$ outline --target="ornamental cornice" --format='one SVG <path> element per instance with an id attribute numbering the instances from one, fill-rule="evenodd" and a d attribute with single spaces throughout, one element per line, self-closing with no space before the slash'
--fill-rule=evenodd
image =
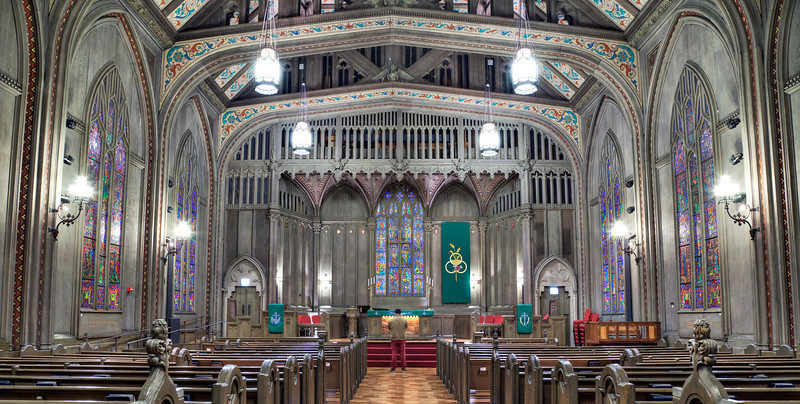
<path id="1" fill-rule="evenodd" d="M 448 93 L 444 87 L 436 90 L 428 88 L 424 89 L 408 84 L 406 88 L 393 87 L 385 88 L 365 88 L 360 91 L 346 92 L 331 96 L 317 96 L 309 94 L 307 104 L 312 115 L 317 111 L 324 112 L 332 108 L 354 103 L 373 102 L 387 103 L 392 101 L 407 102 L 411 101 L 440 103 L 445 105 L 466 107 L 472 109 L 482 109 L 485 102 L 483 95 L 465 95 L 473 92 Z M 491 100 L 495 115 L 500 116 L 506 114 L 520 119 L 520 114 L 529 114 L 546 121 L 563 130 L 580 150 L 581 145 L 578 115 L 570 108 L 520 101 L 510 101 L 499 95 Z M 247 106 L 230 108 L 222 113 L 219 120 L 220 128 L 217 150 L 222 151 L 227 138 L 244 126 L 259 117 L 272 114 L 279 115 L 294 114 L 301 105 L 300 98 L 289 99 Z"/>
<path id="2" fill-rule="evenodd" d="M 0 71 L 0 83 L 1 83 L 9 87 L 9 89 L 13 91 L 17 96 L 21 94 L 22 90 L 22 86 L 19 82 L 4 71 Z"/>
<path id="3" fill-rule="evenodd" d="M 800 89 L 800 74 L 797 74 L 787 82 L 784 86 L 784 90 L 787 94 L 791 94 L 795 92 Z"/>
<path id="4" fill-rule="evenodd" d="M 207 82 L 203 81 L 198 86 L 200 90 L 204 93 L 206 97 L 217 109 L 217 111 L 223 111 L 226 109 L 226 105 L 221 101 L 219 97 Z"/>
<path id="5" fill-rule="evenodd" d="M 371 18 L 389 15 L 405 17 L 421 17 L 458 22 L 495 25 L 516 28 L 518 23 L 517 19 L 491 16 L 407 7 L 376 7 L 330 13 L 315 14 L 311 16 L 302 16 L 287 18 L 280 18 L 276 20 L 276 28 L 295 27 L 314 24 L 349 21 L 361 18 Z M 619 31 L 596 28 L 531 21 L 529 26 L 535 30 L 539 30 L 562 34 L 586 36 L 617 41 L 625 41 L 625 34 Z M 180 32 L 176 35 L 176 42 L 190 41 L 212 37 L 259 32 L 263 26 L 259 23 L 216 27 Z"/>
<path id="6" fill-rule="evenodd" d="M 373 16 L 358 17 L 354 14 L 335 22 L 304 20 L 305 25 L 278 26 L 276 33 L 276 39 L 280 54 L 298 53 L 301 49 L 318 51 L 335 49 L 336 45 L 352 46 L 360 36 L 370 40 L 380 37 L 390 41 L 427 41 L 436 37 L 435 46 L 441 48 L 456 48 L 462 45 L 480 51 L 511 56 L 517 43 L 517 33 L 516 22 L 512 19 L 495 18 L 487 19 L 483 18 L 463 20 L 459 13 L 444 13 L 433 18 L 417 12 L 394 12 L 399 10 L 391 8 Z M 177 80 L 194 66 L 219 53 L 229 54 L 238 50 L 241 54 L 255 53 L 262 40 L 262 33 L 256 27 L 250 32 L 230 33 L 181 41 L 166 49 L 163 55 L 161 92 L 162 102 Z M 610 64 L 623 76 L 634 90 L 638 91 L 639 52 L 623 40 L 606 38 L 573 32 L 566 33 L 553 29 L 556 24 L 541 26 L 535 25 L 529 36 L 532 46 L 546 48 L 567 49 L 590 54 Z"/>
<path id="7" fill-rule="evenodd" d="M 645 10 L 646 16 L 639 16 L 634 21 L 634 26 L 631 30 L 632 33 L 629 37 L 629 43 L 634 47 L 638 47 L 645 35 L 651 33 L 654 26 L 672 7 L 676 0 L 661 0 L 649 3 L 656 3 L 656 6 L 649 11 Z"/>
<path id="8" fill-rule="evenodd" d="M 451 173 L 458 174 L 454 169 L 443 169 L 449 160 L 407 160 L 408 166 L 402 171 L 397 170 L 384 160 L 377 160 L 365 159 L 363 160 L 351 160 L 347 170 L 341 171 L 340 175 L 346 175 L 354 176 L 359 173 L 378 173 L 384 176 L 393 175 L 400 178 L 404 174 L 410 174 L 413 178 L 423 174 L 443 173 L 447 175 Z M 335 171 L 332 167 L 332 160 L 283 160 L 282 171 L 292 176 L 302 173 L 324 173 L 329 172 L 335 175 Z M 463 172 L 464 178 L 458 178 L 463 182 L 468 173 L 489 171 L 508 175 L 521 172 L 518 160 L 474 160 L 470 169 Z"/>
<path id="9" fill-rule="evenodd" d="M 173 37 L 174 35 L 174 30 L 158 15 L 155 12 L 150 6 L 150 0 L 128 0 L 127 2 L 130 6 L 148 27 L 162 43 L 162 47 L 171 47 L 175 41 Z"/>

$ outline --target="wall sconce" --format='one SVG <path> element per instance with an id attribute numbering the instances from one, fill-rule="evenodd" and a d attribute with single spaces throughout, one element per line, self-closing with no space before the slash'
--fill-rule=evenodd
<path id="1" fill-rule="evenodd" d="M 53 236 L 55 242 L 59 233 L 59 228 L 62 224 L 68 227 L 76 221 L 80 217 L 84 204 L 89 202 L 95 195 L 94 189 L 85 176 L 78 176 L 70 187 L 68 191 L 71 198 L 61 198 L 61 204 L 56 208 L 51 210 L 51 213 L 56 213 L 59 220 L 55 228 L 49 228 L 48 230 Z M 70 202 L 78 204 L 78 209 L 75 215 L 70 212 L 69 207 Z"/>
<path id="2" fill-rule="evenodd" d="M 633 187 L 634 183 L 633 179 L 630 179 L 625 182 L 626 189 L 627 188 L 629 189 Z"/>
<path id="3" fill-rule="evenodd" d="M 732 118 L 726 122 L 726 126 L 730 129 L 734 129 L 741 123 L 741 119 L 737 117 L 733 118 Z"/>
<path id="4" fill-rule="evenodd" d="M 621 240 L 623 243 L 623 252 L 629 255 L 633 255 L 636 263 L 639 264 L 642 259 L 637 255 L 636 250 L 639 244 L 635 242 L 636 235 L 630 231 L 625 223 L 621 221 L 618 221 L 613 223 L 609 232 L 612 239 Z"/>
<path id="5" fill-rule="evenodd" d="M 743 159 L 743 153 L 739 152 L 732 155 L 731 156 L 729 160 L 732 165 L 736 165 L 740 163 Z"/>
<path id="6" fill-rule="evenodd" d="M 73 161 L 74 161 L 74 157 L 70 155 L 65 155 L 63 158 L 63 164 L 68 166 L 72 165 Z"/>
<path id="7" fill-rule="evenodd" d="M 730 176 L 722 175 L 714 190 L 715 195 L 720 203 L 724 204 L 724 208 L 729 217 L 739 226 L 747 223 L 752 242 L 755 240 L 755 234 L 761 230 L 758 228 L 754 228 L 749 221 L 752 212 L 758 211 L 758 207 L 751 207 L 745 202 L 746 194 L 739 191 L 738 185 L 732 182 Z M 738 204 L 737 212 L 733 214 L 730 211 L 730 204 Z"/>
<path id="8" fill-rule="evenodd" d="M 193 231 L 191 226 L 188 221 L 179 221 L 174 231 L 173 237 L 167 237 L 165 244 L 167 248 L 167 254 L 161 258 L 163 262 L 167 262 L 170 256 L 179 253 L 185 241 L 192 237 Z"/>

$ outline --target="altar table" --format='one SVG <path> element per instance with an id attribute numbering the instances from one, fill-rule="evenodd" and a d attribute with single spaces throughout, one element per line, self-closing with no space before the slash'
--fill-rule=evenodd
<path id="1" fill-rule="evenodd" d="M 408 322 L 407 336 L 422 336 L 431 335 L 432 321 L 434 313 L 433 310 L 402 310 L 401 314 Z M 373 337 L 385 337 L 389 335 L 388 322 L 394 315 L 394 311 L 390 310 L 368 310 L 367 315 L 369 319 L 368 326 L 368 336 Z"/>

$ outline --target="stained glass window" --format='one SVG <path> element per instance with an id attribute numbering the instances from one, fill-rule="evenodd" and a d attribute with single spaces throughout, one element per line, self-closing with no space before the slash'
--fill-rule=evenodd
<path id="1" fill-rule="evenodd" d="M 197 242 L 197 218 L 198 212 L 197 201 L 198 197 L 197 172 L 197 153 L 193 139 L 189 136 L 182 147 L 176 171 L 177 192 L 176 197 L 176 212 L 178 221 L 186 221 L 190 223 L 192 230 L 192 236 L 175 256 L 173 278 L 173 311 L 179 313 L 190 313 L 195 311 L 195 285 Z"/>
<path id="2" fill-rule="evenodd" d="M 122 262 L 126 177 L 128 150 L 128 122 L 123 89 L 116 69 L 111 69 L 101 79 L 96 86 L 89 104 L 87 145 L 87 178 L 97 192 L 94 198 L 86 204 L 81 255 L 80 304 L 82 309 L 120 310 L 120 286 L 122 270 Z"/>
<path id="3" fill-rule="evenodd" d="M 375 294 L 382 296 L 424 296 L 424 266 L 423 243 L 423 218 L 422 205 L 418 198 L 408 187 L 403 185 L 388 190 L 381 199 L 376 210 L 376 280 Z"/>
<path id="4" fill-rule="evenodd" d="M 707 92 L 698 75 L 688 67 L 684 69 L 677 91 L 672 116 L 673 160 L 676 212 L 680 308 L 689 310 L 715 309 L 721 307 L 720 270 L 716 201 L 713 193 L 714 181 L 713 124 L 711 116 L 711 107 Z"/>
<path id="5" fill-rule="evenodd" d="M 620 219 L 622 208 L 621 170 L 619 156 L 611 137 L 607 135 L 602 153 L 600 177 L 600 215 L 601 237 L 601 259 L 603 286 L 603 313 L 608 314 L 617 314 L 625 311 L 624 262 L 623 240 L 614 240 L 610 234 L 611 224 Z"/>

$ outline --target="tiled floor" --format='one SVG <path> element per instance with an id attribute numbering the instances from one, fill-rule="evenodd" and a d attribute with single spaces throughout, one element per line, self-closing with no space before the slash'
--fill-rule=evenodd
<path id="1" fill-rule="evenodd" d="M 436 368 L 409 368 L 405 374 L 399 370 L 395 373 L 390 373 L 388 368 L 373 367 L 368 369 L 367 373 L 359 388 L 352 402 L 357 404 L 366 403 L 406 403 L 411 404 L 420 403 L 456 403 L 453 396 L 448 392 L 443 384 L 436 375 Z"/>

